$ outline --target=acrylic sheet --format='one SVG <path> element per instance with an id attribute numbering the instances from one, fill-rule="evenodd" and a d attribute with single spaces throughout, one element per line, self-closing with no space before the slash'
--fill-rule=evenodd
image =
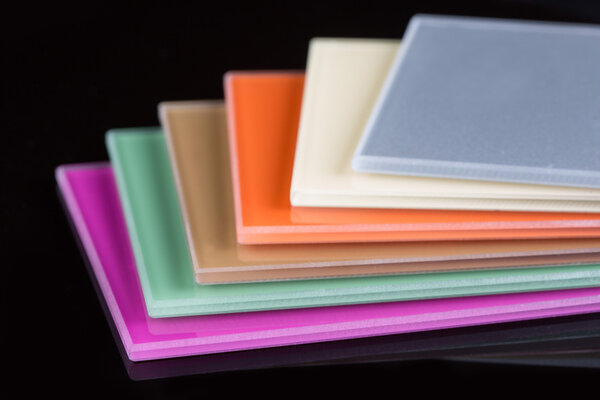
<path id="1" fill-rule="evenodd" d="M 225 92 L 230 138 L 238 242 L 246 244 L 363 241 L 392 241 L 549 238 L 598 236 L 600 232 L 600 214 L 435 210 L 401 209 L 377 209 L 290 207 L 290 189 L 294 159 L 296 138 L 301 109 L 304 75 L 300 73 L 230 72 L 225 76 Z"/>
<path id="2" fill-rule="evenodd" d="M 67 207 L 129 358 L 136 361 L 316 342 L 420 331 L 554 316 L 596 312 L 600 311 L 600 288 L 594 288 L 472 297 L 288 310 L 175 318 L 150 318 L 147 313 L 124 217 L 118 202 L 118 196 L 111 168 L 105 165 L 85 164 L 57 168 L 57 179 Z"/>
<path id="3" fill-rule="evenodd" d="M 484 18 L 422 15 L 411 19 L 396 57 L 366 126 L 352 163 L 354 170 L 371 172 L 596 188 L 600 188 L 600 143 L 599 124 L 600 50 L 600 25 L 490 19 Z"/>
<path id="4" fill-rule="evenodd" d="M 600 212 L 600 190 L 580 188 L 425 177 L 353 172 L 351 165 L 352 157 L 400 43 L 394 40 L 316 38 L 310 42 L 305 84 L 291 186 L 291 202 L 292 206 L 327 207 L 462 209 L 530 211 Z"/>
<path id="5" fill-rule="evenodd" d="M 167 193 L 172 201 L 166 207 L 157 203 L 150 216 L 139 217 L 149 222 L 156 213 L 172 208 L 176 214 L 176 198 L 178 198 L 196 280 L 199 284 L 336 277 L 482 269 L 600 262 L 600 239 L 464 241 L 385 243 L 339 243 L 313 244 L 241 245 L 237 243 L 225 112 L 222 102 L 208 101 L 164 102 L 159 108 L 178 196 L 163 189 L 173 186 L 171 180 L 157 181 L 162 174 L 154 174 L 152 169 L 142 169 L 143 175 L 137 175 L 136 185 L 138 189 L 143 185 L 148 186 L 148 193 L 140 197 L 165 199 Z M 158 168 L 161 162 L 155 159 L 158 152 L 164 153 L 159 144 L 144 150 L 147 141 L 162 141 L 160 137 L 147 137 L 135 129 L 117 132 L 122 141 L 129 141 L 138 155 L 146 154 Z M 131 139 L 122 135 L 135 135 Z"/>
<path id="6" fill-rule="evenodd" d="M 133 224 L 132 214 L 145 205 L 130 203 L 126 195 L 121 200 L 112 170 L 108 165 L 60 169 L 58 176 L 67 198 L 75 198 L 90 206 L 89 217 L 96 229 L 102 229 L 104 240 L 108 240 L 121 254 L 132 245 L 135 259 L 129 257 L 127 262 L 137 269 L 148 314 L 152 317 L 167 317 L 326 306 L 446 297 L 468 296 L 600 286 L 600 265 L 571 265 L 562 267 L 498 269 L 492 270 L 376 277 L 233 284 L 227 285 L 198 285 L 194 282 L 190 258 L 185 243 L 183 227 L 173 231 L 165 221 L 171 221 L 168 211 L 146 225 Z M 151 228 L 160 233 L 157 239 L 149 242 L 146 232 L 139 234 L 138 228 Z M 114 232 L 107 233 L 109 228 L 120 231 L 120 241 L 113 240 Z M 123 222 L 122 209 L 128 222 Z"/>

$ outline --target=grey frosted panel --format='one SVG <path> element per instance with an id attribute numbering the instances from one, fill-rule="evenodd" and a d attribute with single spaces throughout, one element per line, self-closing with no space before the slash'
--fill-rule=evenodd
<path id="1" fill-rule="evenodd" d="M 354 156 L 353 167 L 356 171 L 589 187 L 600 187 L 600 27 L 580 24 L 526 22 L 464 17 L 414 16 L 408 27 L 404 40 Z"/>

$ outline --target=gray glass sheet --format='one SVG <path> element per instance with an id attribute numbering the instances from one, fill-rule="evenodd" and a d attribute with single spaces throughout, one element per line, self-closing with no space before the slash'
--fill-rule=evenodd
<path id="1" fill-rule="evenodd" d="M 411 19 L 399 51 L 354 155 L 352 166 L 356 171 L 568 186 L 600 187 L 600 26 L 579 24 L 504 20 L 480 18 L 418 15 Z"/>

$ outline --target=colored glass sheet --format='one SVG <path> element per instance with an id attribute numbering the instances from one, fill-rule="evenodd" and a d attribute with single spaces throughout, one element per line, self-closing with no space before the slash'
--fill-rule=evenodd
<path id="1" fill-rule="evenodd" d="M 260 281 L 429 272 L 444 271 L 600 262 L 600 239 L 533 240 L 529 241 L 464 241 L 384 243 L 347 243 L 272 245 L 241 245 L 237 243 L 225 112 L 222 102 L 209 101 L 163 102 L 159 108 L 169 154 L 196 281 L 200 284 L 251 281 Z M 165 187 L 172 187 L 171 181 L 158 182 L 156 178 L 165 174 L 139 176 L 138 185 L 143 181 Z M 156 210 L 166 209 L 158 204 Z M 137 151 L 144 151 L 141 143 Z M 148 153 L 153 157 L 157 150 Z M 155 197 L 158 193 L 143 197 Z"/>
<path id="2" fill-rule="evenodd" d="M 588 237 L 597 237 L 600 233 L 600 221 L 598 214 L 436 210 L 290 207 L 290 190 L 298 125 L 300 116 L 304 78 L 302 73 L 266 73 L 230 72 L 225 76 L 225 91 L 231 151 L 238 242 L 246 244 L 369 241 L 470 240 Z"/>
<path id="3" fill-rule="evenodd" d="M 351 165 L 355 170 L 370 172 L 596 188 L 600 188 L 600 97 L 597 92 L 600 85 L 600 25 L 495 19 L 468 17 L 418 15 L 411 19 L 396 57 L 369 119 Z"/>
<path id="4" fill-rule="evenodd" d="M 399 302 L 249 313 L 155 319 L 148 316 L 143 298 L 140 282 L 134 254 L 135 242 L 132 248 L 112 171 L 108 165 L 95 163 L 59 167 L 56 172 L 58 184 L 103 295 L 129 358 L 136 361 L 232 351 L 247 349 L 353 338 L 546 317 L 600 311 L 600 288 L 594 288 L 462 298 Z M 170 273 L 176 277 L 177 271 L 172 267 Z M 187 292 L 185 287 L 181 287 L 183 294 Z"/>
<path id="5" fill-rule="evenodd" d="M 351 167 L 351 159 L 397 51 L 400 42 L 392 40 L 315 38 L 310 43 L 303 100 L 296 149 L 291 187 L 291 202 L 292 206 L 323 207 L 405 208 L 521 211 L 600 212 L 600 190 L 596 189 L 454 179 L 354 172 Z"/>

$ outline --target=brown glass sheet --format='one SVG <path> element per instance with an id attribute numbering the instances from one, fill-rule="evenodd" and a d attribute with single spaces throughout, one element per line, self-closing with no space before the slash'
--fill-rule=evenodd
<path id="1" fill-rule="evenodd" d="M 527 266 L 543 266 L 592 263 L 600 261 L 600 239 L 570 239 L 411 242 L 242 245 L 237 243 L 225 109 L 221 101 L 161 102 L 159 112 L 169 151 L 197 282 L 202 284 L 357 276 L 388 274 L 418 273 Z"/>

